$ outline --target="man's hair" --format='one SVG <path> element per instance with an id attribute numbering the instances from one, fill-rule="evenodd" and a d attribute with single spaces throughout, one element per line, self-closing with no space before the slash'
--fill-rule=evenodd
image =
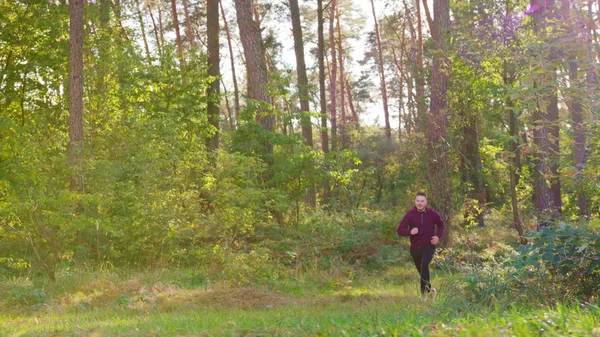
<path id="1" fill-rule="evenodd" d="M 422 196 L 426 198 L 427 198 L 427 196 L 425 192 L 420 191 L 420 192 L 417 193 L 416 196 Z"/>

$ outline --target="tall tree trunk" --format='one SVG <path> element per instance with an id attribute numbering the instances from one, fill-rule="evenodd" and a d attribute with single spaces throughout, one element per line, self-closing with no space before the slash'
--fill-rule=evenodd
<path id="1" fill-rule="evenodd" d="M 432 36 L 435 28 L 433 28 L 434 24 L 434 19 L 432 19 L 429 8 L 428 4 L 428 0 L 422 0 L 423 5 L 430 32 L 432 32 Z M 434 2 L 434 13 L 436 9 Z M 435 12 L 434 15 L 435 17 Z"/>
<path id="2" fill-rule="evenodd" d="M 577 130 L 583 132 L 591 139 L 594 134 L 594 129 L 597 122 L 596 120 L 598 108 L 598 78 L 591 43 L 591 38 L 586 36 L 588 52 L 586 54 L 586 61 L 588 64 L 588 69 L 586 72 L 587 92 L 589 93 L 591 110 L 591 120 L 587 129 Z M 577 173 L 575 179 L 575 184 L 578 185 L 589 158 L 591 142 L 587 142 L 587 146 L 584 146 L 584 150 L 582 155 L 577 157 Z M 580 215 L 585 216 L 589 216 L 590 214 L 589 205 L 586 197 L 583 192 L 579 192 L 578 197 L 578 203 L 580 211 Z"/>
<path id="3" fill-rule="evenodd" d="M 69 44 L 69 117 L 69 154 L 70 164 L 72 171 L 70 183 L 71 191 L 82 193 L 84 192 L 83 160 L 83 115 L 83 52 L 84 0 L 71 0 L 69 3 L 70 17 L 70 24 L 69 33 L 70 37 Z"/>
<path id="4" fill-rule="evenodd" d="M 159 29 L 159 33 L 161 44 L 162 45 L 164 45 L 164 40 L 165 42 L 164 35 L 164 22 L 162 13 L 162 8 L 160 3 L 161 2 L 157 3 L 158 13 Z"/>
<path id="5" fill-rule="evenodd" d="M 404 119 L 404 127 L 407 135 L 410 135 L 415 123 L 414 118 L 417 114 L 415 111 L 417 99 L 414 90 L 413 82 L 420 74 L 416 64 L 420 61 L 419 40 L 420 35 L 417 34 L 411 19 L 411 13 L 405 0 L 404 0 L 405 12 L 405 20 L 402 25 L 402 33 L 400 37 L 397 31 L 394 32 L 400 41 L 401 56 L 399 61 L 397 54 L 393 48 L 392 51 L 394 57 L 394 61 L 397 70 L 400 75 L 399 82 L 406 82 L 407 98 L 407 107 Z M 405 55 L 405 50 L 407 46 L 406 39 L 406 30 L 407 26 L 411 35 L 411 44 L 410 51 L 407 57 L 408 66 L 404 65 Z M 407 73 L 413 74 L 410 79 Z M 419 1 L 417 0 L 415 5 L 419 6 Z M 420 13 L 418 13 L 418 20 L 420 20 Z"/>
<path id="6" fill-rule="evenodd" d="M 234 129 L 232 111 L 231 113 L 231 108 L 229 100 L 229 94 L 223 78 L 221 77 L 220 83 L 221 83 L 223 90 L 223 94 L 227 112 L 226 117 L 228 127 L 227 131 L 232 133 Z"/>
<path id="7" fill-rule="evenodd" d="M 304 53 L 304 46 L 298 1 L 299 0 L 289 0 L 290 9 L 292 21 L 294 40 L 294 45 L 296 58 L 298 82 L 301 111 L 301 124 L 305 145 L 309 146 L 312 150 L 313 145 L 312 124 L 311 122 L 308 87 L 308 81 Z M 307 204 L 314 208 L 316 207 L 316 186 L 313 182 L 306 192 L 306 200 Z"/>
<path id="8" fill-rule="evenodd" d="M 533 134 L 536 151 L 534 162 L 535 167 L 534 176 L 534 185 L 535 207 L 543 218 L 541 222 L 547 222 L 553 219 L 555 214 L 554 204 L 555 205 L 553 192 L 551 188 L 553 176 L 549 157 L 551 152 L 550 139 L 548 136 L 550 132 L 547 122 L 548 114 L 543 112 L 543 106 L 538 105 L 534 113 L 534 129 Z"/>
<path id="9" fill-rule="evenodd" d="M 583 165 L 586 151 L 586 136 L 585 131 L 586 127 L 584 123 L 583 112 L 583 108 L 578 94 L 572 92 L 571 101 L 569 107 L 573 124 L 574 139 L 575 167 L 577 172 L 582 165 Z M 577 196 L 579 211 L 580 215 L 585 216 L 589 214 L 587 198 L 581 191 L 578 185 L 577 187 Z M 569 80 L 571 84 L 579 83 L 578 76 L 578 64 L 575 56 L 573 56 L 569 61 Z"/>
<path id="10" fill-rule="evenodd" d="M 523 225 L 520 218 L 518 206 L 517 187 L 520 179 L 521 165 L 520 152 L 519 121 L 512 101 L 508 96 L 506 104 L 506 113 L 509 129 L 510 140 L 509 167 L 510 185 L 511 203 L 513 215 L 513 226 L 517 231 L 519 236 L 519 240 L 523 245 L 525 242 Z M 504 60 L 503 81 L 506 88 L 513 87 L 515 79 L 515 72 L 509 68 L 508 61 Z M 509 6 L 509 0 L 506 1 L 506 17 L 512 17 L 512 10 Z M 504 47 L 508 48 L 509 45 L 508 40 L 504 40 Z M 504 35 L 507 38 L 509 35 L 506 31 Z"/>
<path id="11" fill-rule="evenodd" d="M 176 41 L 178 52 L 180 59 L 180 63 L 182 67 L 185 63 L 184 56 L 183 45 L 180 33 L 178 15 L 177 11 L 176 0 L 171 0 L 171 6 L 173 18 L 173 24 L 175 29 L 176 37 Z"/>
<path id="12" fill-rule="evenodd" d="M 378 65 L 379 71 L 381 92 L 383 104 L 385 127 L 385 135 L 388 140 L 392 139 L 391 131 L 391 127 L 389 113 L 387 92 L 383 59 L 383 53 L 380 32 L 374 4 L 374 0 L 371 0 L 372 10 L 374 20 L 375 24 L 375 30 L 377 42 L 378 60 Z"/>
<path id="13" fill-rule="evenodd" d="M 569 81 L 571 84 L 569 92 L 569 102 L 568 106 L 570 111 L 573 124 L 574 140 L 575 142 L 574 147 L 576 175 L 574 185 L 577 195 L 577 202 L 580 216 L 589 216 L 589 207 L 586 195 L 582 192 L 579 178 L 585 164 L 586 158 L 586 127 L 584 122 L 582 101 L 581 103 L 582 92 L 578 92 L 573 88 L 580 88 L 584 86 L 578 75 L 579 67 L 576 53 L 578 51 L 564 50 L 568 57 L 569 75 Z M 563 20 L 569 23 L 575 21 L 573 26 L 577 26 L 577 18 L 573 19 L 570 12 L 570 0 L 561 0 L 562 6 Z M 582 45 L 586 46 L 589 41 L 585 38 L 588 33 L 584 30 L 581 32 L 576 32 L 577 39 L 573 41 L 575 45 Z"/>
<path id="14" fill-rule="evenodd" d="M 193 34 L 191 22 L 189 14 L 188 5 L 188 0 L 183 0 L 184 13 L 184 17 L 186 26 L 186 37 L 188 41 L 188 43 L 191 49 L 193 49 L 194 45 Z M 207 0 L 207 17 L 209 17 L 208 13 L 210 4 L 209 5 L 210 0 Z M 218 4 L 217 7 L 217 13 L 216 11 L 217 19 L 217 26 L 218 24 Z"/>
<path id="15" fill-rule="evenodd" d="M 414 80 L 414 86 L 415 95 L 414 100 L 416 104 L 416 114 L 413 112 L 413 117 L 410 121 L 417 130 L 427 134 L 427 108 L 425 96 L 425 83 L 423 63 L 423 44 L 422 37 L 423 33 L 422 22 L 421 7 L 420 0 L 415 0 L 415 5 L 417 17 L 417 28 L 415 32 L 414 24 L 411 21 L 411 14 L 406 3 L 405 6 L 409 29 L 413 43 L 409 60 L 411 60 L 410 72 Z M 407 85 L 412 88 L 413 84 L 407 81 Z"/>
<path id="16" fill-rule="evenodd" d="M 417 6 L 417 25 L 418 29 L 417 31 L 418 37 L 416 67 L 417 65 L 415 83 L 417 110 L 417 115 L 416 120 L 418 120 L 420 129 L 424 132 L 426 130 L 427 116 L 427 106 L 425 96 L 425 81 L 423 61 L 423 56 L 424 52 L 423 45 L 423 40 L 422 36 L 423 34 L 422 21 L 419 1 L 416 0 Z"/>
<path id="17" fill-rule="evenodd" d="M 327 124 L 327 111 L 326 88 L 325 83 L 326 79 L 325 60 L 324 23 L 324 19 L 323 0 L 317 0 L 318 33 L 317 31 L 318 39 L 318 45 L 317 52 L 319 75 L 319 87 L 321 123 L 321 148 L 324 153 L 329 153 L 329 140 Z M 322 192 L 322 203 L 327 205 L 329 198 L 329 192 L 330 188 L 327 180 L 324 180 L 321 186 Z"/>
<path id="18" fill-rule="evenodd" d="M 312 125 L 310 117 L 310 111 L 308 87 L 308 80 L 304 52 L 304 45 L 298 0 L 289 0 L 290 9 L 292 21 L 294 40 L 294 44 L 296 59 L 297 72 L 301 111 L 301 119 L 302 131 L 305 144 L 312 148 L 313 144 Z"/>
<path id="19" fill-rule="evenodd" d="M 271 101 L 267 95 L 267 90 L 268 78 L 265 54 L 260 27 L 253 19 L 251 13 L 253 13 L 253 0 L 235 0 L 235 4 L 237 17 L 238 26 L 246 60 L 247 83 L 248 99 L 255 101 L 248 103 L 253 104 L 258 103 L 257 110 L 256 119 L 266 132 L 272 133 L 274 129 L 274 116 L 260 103 L 263 102 L 271 105 Z M 273 145 L 269 140 L 262 143 L 266 154 L 269 155 L 273 153 Z M 272 160 L 267 156 L 267 163 L 272 166 Z"/>
<path id="20" fill-rule="evenodd" d="M 560 172 L 559 174 L 560 164 L 558 159 L 560 156 L 560 128 L 557 88 L 556 88 L 551 95 L 547 109 L 547 114 L 549 119 L 550 143 L 551 157 L 549 158 L 552 177 L 551 184 L 551 191 L 553 195 L 554 207 L 559 214 L 562 212 L 561 189 Z"/>
<path id="21" fill-rule="evenodd" d="M 147 39 L 145 26 L 141 10 L 139 3 L 139 0 L 135 0 L 137 16 L 138 16 L 138 21 L 140 25 L 144 47 L 146 54 L 146 58 L 149 62 L 151 56 Z"/>
<path id="22" fill-rule="evenodd" d="M 150 15 L 151 21 L 152 21 L 154 34 L 159 55 L 162 55 L 162 41 L 161 36 L 162 38 L 162 33 L 159 32 L 159 28 L 156 23 L 152 10 L 149 4 L 147 3 L 146 5 Z"/>
<path id="23" fill-rule="evenodd" d="M 404 67 L 401 67 L 397 70 L 399 71 L 398 78 L 399 87 L 398 104 L 399 104 L 398 127 L 399 128 L 398 133 L 399 141 L 402 141 L 402 130 L 403 126 L 409 135 L 410 131 L 408 127 L 408 122 L 407 118 L 402 119 L 404 115 L 403 110 L 405 106 L 404 103 L 404 86 L 403 82 L 404 74 Z M 400 57 L 400 64 L 404 64 L 405 40 L 406 35 L 405 32 L 405 21 L 402 26 L 401 50 Z M 411 94 L 408 92 L 407 96 Z M 396 57 L 395 54 L 394 52 L 394 57 Z"/>
<path id="24" fill-rule="evenodd" d="M 340 13 L 339 6 L 337 6 L 336 11 L 336 19 L 337 33 L 338 37 L 337 42 L 339 70 L 339 75 L 340 111 L 340 130 L 342 148 L 346 148 L 348 145 L 346 125 L 347 120 L 346 111 L 346 103 L 345 80 L 344 65 L 343 58 L 344 56 L 342 44 L 342 34 L 340 22 Z"/>
<path id="25" fill-rule="evenodd" d="M 415 128 L 414 116 L 416 116 L 416 108 L 413 78 L 409 78 L 405 71 L 401 72 L 402 79 L 406 84 L 406 89 L 408 94 L 407 97 L 407 101 L 404 118 L 404 125 L 407 136 L 410 136 L 412 132 Z"/>
<path id="26" fill-rule="evenodd" d="M 568 104 L 573 124 L 574 139 L 575 167 L 578 172 L 579 168 L 584 165 L 584 161 L 586 150 L 586 140 L 585 127 L 583 115 L 583 107 L 581 101 L 581 93 L 570 91 L 570 104 Z M 572 87 L 581 87 L 581 82 L 578 78 L 578 64 L 577 56 L 567 50 L 569 71 L 569 81 Z M 576 186 L 577 192 L 577 202 L 579 209 L 579 214 L 583 216 L 587 216 L 589 212 L 587 199 L 584 193 L 580 190 L 579 186 Z M 570 19 L 570 15 L 569 0 L 563 0 L 563 11 L 565 21 Z"/>
<path id="27" fill-rule="evenodd" d="M 399 141 L 403 140 L 402 139 L 402 131 L 403 125 L 408 134 L 410 134 L 410 130 L 408 118 L 404 118 L 404 125 L 402 124 L 403 120 L 403 114 L 402 110 L 404 105 L 403 97 L 404 93 L 404 87 L 403 82 L 406 76 L 405 73 L 405 69 L 403 66 L 404 61 L 405 43 L 405 28 L 406 22 L 404 22 L 401 27 L 402 33 L 400 39 L 400 57 L 399 59 L 394 47 L 392 48 L 392 52 L 397 73 L 398 83 L 399 88 L 398 89 L 399 118 L 398 125 L 399 128 L 398 133 Z M 409 98 L 412 92 L 408 91 L 408 96 Z"/>
<path id="28" fill-rule="evenodd" d="M 208 76 L 215 78 L 207 89 L 207 98 L 208 96 L 207 110 L 209 122 L 213 128 L 214 133 L 207 138 L 207 150 L 214 151 L 218 149 L 220 128 L 219 126 L 220 112 L 220 51 L 219 38 L 220 34 L 219 17 L 219 0 L 207 0 L 207 26 Z"/>
<path id="29" fill-rule="evenodd" d="M 359 125 L 359 119 L 358 114 L 354 106 L 353 99 L 352 89 L 349 82 L 348 77 L 346 77 L 345 82 L 345 87 L 347 91 L 348 97 L 349 106 L 352 116 L 352 121 L 356 129 Z"/>
<path id="30" fill-rule="evenodd" d="M 557 50 L 552 46 L 544 57 L 549 65 L 544 68 L 544 72 L 538 75 L 538 85 L 539 89 L 537 109 L 534 113 L 534 142 L 537 149 L 535 157 L 534 187 L 535 205 L 543 223 L 551 222 L 561 210 L 561 204 L 560 181 L 558 173 L 558 161 L 554 158 L 558 158 L 559 152 L 558 101 L 556 83 L 556 70 L 553 63 L 556 59 Z M 550 8 L 543 8 L 533 14 L 537 34 L 547 41 L 549 28 L 546 17 L 547 13 L 552 13 Z"/>
<path id="31" fill-rule="evenodd" d="M 468 196 L 472 205 L 467 211 L 469 216 L 475 216 L 478 226 L 484 226 L 484 220 L 483 218 L 486 205 L 487 204 L 485 182 L 483 168 L 479 146 L 480 142 L 478 117 L 474 115 L 474 111 L 471 109 L 463 112 L 464 119 L 462 121 L 463 125 L 462 129 L 463 141 L 462 147 L 464 152 L 464 158 L 466 166 L 462 171 L 466 176 L 467 183 L 471 185 Z"/>
<path id="32" fill-rule="evenodd" d="M 317 0 L 318 10 L 317 8 L 318 22 L 318 45 L 317 54 L 319 69 L 319 84 L 320 102 L 321 124 L 321 142 L 322 150 L 325 154 L 329 152 L 329 141 L 327 125 L 327 107 L 326 94 L 325 77 L 326 79 L 325 70 L 325 60 L 324 25 L 324 13 L 322 0 Z"/>
<path id="33" fill-rule="evenodd" d="M 449 30 L 450 22 L 449 15 L 450 11 L 449 0 L 434 0 L 434 16 L 432 32 L 435 49 L 433 60 L 431 87 L 430 118 L 428 132 L 428 153 L 429 159 L 428 170 L 429 180 L 432 186 L 433 203 L 447 222 L 449 218 L 451 198 L 450 194 L 447 164 L 447 140 L 448 130 L 447 97 L 448 75 L 450 71 L 450 61 L 446 56 L 449 50 Z M 449 235 L 445 235 L 442 239 L 442 244 L 448 244 Z"/>
<path id="34" fill-rule="evenodd" d="M 336 4 L 336 0 L 331 0 L 330 5 L 330 26 L 329 35 L 330 39 L 331 61 L 330 88 L 330 105 L 331 131 L 332 144 L 331 145 L 333 151 L 337 150 L 337 115 L 336 96 L 337 92 L 336 88 L 337 74 L 337 62 L 336 57 L 335 34 L 335 20 Z"/>
<path id="35" fill-rule="evenodd" d="M 239 120 L 240 104 L 238 84 L 235 67 L 235 59 L 232 46 L 232 40 L 230 32 L 229 27 L 222 4 L 222 0 L 219 0 L 219 4 L 220 4 L 224 28 L 226 33 L 228 45 L 230 56 L 230 61 L 232 72 L 232 76 L 234 88 L 234 100 L 235 108 L 234 117 L 236 122 Z"/>
<path id="36" fill-rule="evenodd" d="M 513 215 L 513 225 L 517 232 L 519 236 L 519 240 L 523 245 L 525 242 L 523 225 L 521 221 L 518 208 L 517 187 L 518 181 L 517 179 L 518 177 L 516 161 L 516 154 L 511 150 L 511 155 L 509 167 L 510 183 L 511 204 Z M 512 110 L 507 110 L 507 115 L 508 115 L 511 139 L 518 139 L 518 135 L 515 133 L 514 120 L 516 119 Z M 512 108 L 513 104 L 509 99 L 507 106 Z M 515 145 L 516 141 L 511 141 L 511 148 Z"/>

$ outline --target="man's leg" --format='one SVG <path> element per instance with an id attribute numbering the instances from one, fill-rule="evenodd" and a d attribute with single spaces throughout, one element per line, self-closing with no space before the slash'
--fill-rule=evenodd
<path id="1" fill-rule="evenodd" d="M 429 264 L 430 264 L 434 256 L 435 252 L 435 245 L 429 245 L 424 248 L 422 253 L 421 278 L 421 289 L 422 293 L 428 293 L 431 291 L 430 276 Z"/>
<path id="2" fill-rule="evenodd" d="M 421 291 L 423 292 L 422 270 L 423 258 L 423 254 L 421 249 L 411 248 L 410 253 L 416 268 L 419 274 L 419 277 L 421 281 Z"/>

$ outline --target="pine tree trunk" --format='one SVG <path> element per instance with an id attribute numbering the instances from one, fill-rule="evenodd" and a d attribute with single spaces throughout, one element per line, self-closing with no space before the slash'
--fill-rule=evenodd
<path id="1" fill-rule="evenodd" d="M 135 0 L 138 19 L 138 21 L 140 25 L 142 37 L 146 54 L 146 57 L 148 61 L 150 60 L 151 56 L 150 52 L 147 38 L 146 33 L 145 25 L 144 23 L 142 14 L 139 3 L 139 0 Z"/>
<path id="2" fill-rule="evenodd" d="M 336 99 L 337 91 L 336 87 L 337 77 L 337 61 L 336 56 L 335 33 L 335 22 L 336 0 L 331 0 L 330 5 L 330 28 L 329 35 L 330 39 L 331 61 L 330 86 L 330 112 L 331 126 L 332 150 L 335 151 L 338 149 L 337 142 L 337 112 Z"/>
<path id="3" fill-rule="evenodd" d="M 340 21 L 340 15 L 339 6 L 337 6 L 336 11 L 336 22 L 338 39 L 337 40 L 337 50 L 339 69 L 339 77 L 340 109 L 340 122 L 339 133 L 341 136 L 341 147 L 345 149 L 348 145 L 346 125 L 347 118 L 346 113 L 346 94 L 343 56 L 342 37 Z"/>
<path id="4" fill-rule="evenodd" d="M 164 40 L 165 42 L 164 35 L 164 22 L 162 13 L 163 13 L 160 3 L 157 4 L 158 12 L 158 19 L 159 33 L 161 44 L 162 45 L 164 45 Z"/>
<path id="5" fill-rule="evenodd" d="M 209 136 L 207 140 L 207 149 L 211 152 L 217 150 L 219 145 L 219 138 L 220 128 L 219 124 L 220 116 L 220 53 L 219 37 L 220 35 L 219 16 L 219 0 L 207 0 L 207 28 L 208 76 L 215 78 L 207 90 L 207 95 L 208 99 L 207 106 L 207 110 L 209 122 L 213 129 L 214 133 Z"/>
<path id="6" fill-rule="evenodd" d="M 394 48 L 392 48 L 392 52 L 396 68 L 399 86 L 398 90 L 399 110 L 398 133 L 399 141 L 403 140 L 402 139 L 402 130 L 403 126 L 407 133 L 410 134 L 410 130 L 408 118 L 402 118 L 403 114 L 403 105 L 404 107 L 403 93 L 404 87 L 403 82 L 406 76 L 405 74 L 405 70 L 403 66 L 404 61 L 405 39 L 405 27 L 402 27 L 402 34 L 400 40 L 400 60 Z M 408 95 L 406 96 L 411 96 L 411 90 L 409 86 Z"/>
<path id="7" fill-rule="evenodd" d="M 267 95 L 268 76 L 265 53 L 259 24 L 248 14 L 253 13 L 252 0 L 235 0 L 237 19 L 241 40 L 243 46 L 246 63 L 248 95 L 249 99 L 255 102 L 250 104 L 259 103 L 257 110 L 256 119 L 266 132 L 273 133 L 274 127 L 274 116 L 260 104 L 261 102 L 271 104 L 271 101 Z M 267 141 L 262 143 L 266 154 L 269 155 L 273 153 L 273 146 L 271 142 Z M 272 162 L 267 157 L 267 162 L 272 166 Z"/>
<path id="8" fill-rule="evenodd" d="M 535 170 L 534 171 L 534 186 L 535 208 L 543 218 L 541 222 L 547 222 L 553 219 L 554 215 L 554 207 L 555 203 L 553 199 L 553 194 L 551 189 L 552 171 L 549 159 L 551 151 L 550 142 L 548 136 L 550 132 L 545 120 L 549 117 L 542 111 L 542 107 L 538 106 L 534 113 L 534 130 L 533 134 L 536 151 L 534 161 Z"/>
<path id="9" fill-rule="evenodd" d="M 551 154 L 550 161 L 550 165 L 552 177 L 551 184 L 551 192 L 553 196 L 554 205 L 553 206 L 556 211 L 560 214 L 562 212 L 561 187 L 560 172 L 559 174 L 560 164 L 558 159 L 560 156 L 560 139 L 559 114 L 557 90 L 554 89 L 549 101 L 550 102 L 547 108 L 547 112 L 549 124 L 549 129 L 550 133 L 549 137 Z"/>
<path id="10" fill-rule="evenodd" d="M 427 120 L 427 108 L 425 98 L 425 80 L 423 74 L 424 69 L 423 66 L 423 41 L 422 36 L 423 32 L 422 23 L 421 8 L 419 0 L 416 0 L 417 18 L 417 41 L 416 62 L 416 66 L 413 75 L 415 79 L 416 103 L 417 107 L 417 115 L 415 119 L 417 122 L 419 129 L 423 131 L 426 130 Z"/>
<path id="11" fill-rule="evenodd" d="M 435 49 L 433 60 L 431 87 L 430 116 L 428 131 L 428 154 L 429 158 L 428 173 L 431 184 L 432 203 L 447 222 L 449 218 L 451 198 L 450 194 L 447 164 L 447 140 L 448 130 L 447 97 L 448 75 L 450 71 L 450 62 L 446 57 L 449 46 L 449 27 L 450 23 L 449 16 L 449 0 L 434 0 L 434 17 L 432 30 Z M 443 246 L 449 242 L 449 235 L 444 235 L 442 242 Z M 447 225 L 447 233 L 450 234 L 449 227 Z"/>
<path id="12" fill-rule="evenodd" d="M 180 33 L 178 15 L 177 11 L 176 0 L 171 0 L 171 6 L 173 18 L 173 24 L 175 29 L 176 37 L 176 41 L 178 52 L 180 59 L 180 64 L 182 67 L 185 63 L 184 56 L 183 45 Z"/>
<path id="13" fill-rule="evenodd" d="M 574 140 L 575 166 L 577 173 L 584 164 L 585 166 L 586 142 L 586 136 L 585 131 L 586 127 L 584 123 L 583 112 L 583 108 L 579 98 L 577 98 L 577 94 L 573 93 L 569 107 L 573 124 L 572 128 L 574 133 Z M 577 202 L 579 209 L 579 213 L 581 216 L 585 216 L 589 215 L 589 207 L 587 199 L 584 193 L 580 190 L 580 186 L 575 186 L 577 193 Z M 579 83 L 578 78 L 578 66 L 576 58 L 574 56 L 573 59 L 569 60 L 569 79 L 570 83 Z"/>
<path id="14" fill-rule="evenodd" d="M 320 102 L 321 124 L 321 142 L 322 150 L 325 154 L 329 152 L 329 141 L 327 123 L 327 110 L 326 91 L 325 80 L 326 76 L 325 71 L 325 54 L 324 31 L 324 13 L 322 0 L 317 0 L 318 10 L 317 8 L 318 22 L 318 47 L 317 54 L 319 69 L 319 84 Z"/>
<path id="15" fill-rule="evenodd" d="M 429 8 L 428 4 L 428 0 L 422 0 L 423 5 L 426 16 L 427 21 L 430 29 L 430 32 L 432 32 L 432 36 L 435 29 L 434 27 L 433 29 L 434 23 L 434 19 L 432 19 Z M 434 13 L 436 7 L 434 1 Z"/>
<path id="16" fill-rule="evenodd" d="M 229 100 L 229 94 L 226 86 L 224 82 L 222 76 L 220 82 L 222 86 L 223 90 L 223 94 L 226 108 L 227 114 L 226 116 L 228 129 L 226 131 L 230 132 L 230 133 L 234 131 L 233 118 L 231 108 Z"/>
<path id="17" fill-rule="evenodd" d="M 184 13 L 184 17 L 186 26 L 186 37 L 188 41 L 188 43 L 191 49 L 193 49 L 194 45 L 193 33 L 192 28 L 190 17 L 189 15 L 188 2 L 187 0 L 183 0 Z M 207 18 L 211 17 L 209 16 L 215 14 L 213 8 L 213 13 L 209 15 L 208 11 L 210 10 L 209 7 L 213 5 L 210 4 L 210 0 L 207 0 Z M 217 6 L 217 10 L 216 14 L 217 20 L 217 26 L 218 24 L 218 4 Z"/>
<path id="18" fill-rule="evenodd" d="M 572 89 L 584 86 L 578 75 L 579 68 L 578 64 L 577 55 L 572 50 L 564 50 L 569 59 L 567 61 L 569 69 L 569 81 L 571 84 L 569 94 L 569 104 L 567 104 L 570 111 L 573 124 L 574 141 L 575 167 L 577 173 L 574 183 L 577 195 L 577 202 L 580 216 L 589 216 L 589 205 L 585 194 L 582 192 L 579 179 L 580 173 L 585 164 L 586 154 L 586 136 L 585 132 L 586 128 L 583 115 L 583 108 L 581 100 L 581 94 Z M 569 6 L 570 0 L 562 0 L 563 20 L 570 23 L 572 19 Z M 586 42 L 585 39 L 580 38 L 579 32 L 577 32 L 577 38 L 575 42 L 579 42 L 584 46 Z"/>
<path id="19" fill-rule="evenodd" d="M 162 55 L 162 41 L 160 37 L 159 29 L 156 23 L 151 7 L 147 3 L 147 8 L 149 12 L 151 20 L 152 21 L 154 34 L 159 55 Z"/>
<path id="20" fill-rule="evenodd" d="M 509 165 L 510 185 L 511 202 L 513 217 L 513 224 L 519 235 L 520 242 L 524 244 L 525 242 L 523 225 L 519 214 L 517 192 L 517 186 L 520 180 L 521 164 L 520 155 L 521 157 L 519 142 L 519 121 L 515 111 L 513 102 L 508 97 L 506 104 L 506 112 L 510 138 L 510 151 L 509 155 L 510 161 Z M 509 69 L 508 61 L 504 60 L 503 81 L 506 88 L 512 88 L 515 80 L 515 72 Z M 512 13 L 507 3 L 506 14 L 508 18 Z M 505 41 L 504 47 L 508 48 L 508 41 Z"/>
<path id="21" fill-rule="evenodd" d="M 319 73 L 319 87 L 321 123 L 321 149 L 325 154 L 329 152 L 329 137 L 327 123 L 326 77 L 325 58 L 324 17 L 323 0 L 317 0 L 318 31 L 317 30 L 318 40 L 318 44 L 317 53 Z M 330 187 L 328 180 L 323 180 L 320 188 L 322 191 L 321 200 L 322 204 L 327 204 L 329 201 Z"/>
<path id="22" fill-rule="evenodd" d="M 466 166 L 463 171 L 467 177 L 467 182 L 472 188 L 468 191 L 468 196 L 472 201 L 471 209 L 468 209 L 469 215 L 474 215 L 479 226 L 484 226 L 484 211 L 487 203 L 486 198 L 486 192 L 483 168 L 479 146 L 480 142 L 478 120 L 473 111 L 469 111 L 464 111 L 464 116 L 462 132 L 463 136 L 463 146 L 464 156 L 463 158 L 466 162 Z"/>
<path id="23" fill-rule="evenodd" d="M 232 46 L 232 40 L 230 32 L 229 27 L 222 4 L 222 0 L 219 0 L 219 4 L 220 4 L 223 22 L 223 26 L 225 30 L 227 38 L 229 52 L 230 54 L 230 61 L 232 72 L 232 76 L 234 88 L 234 100 L 235 108 L 234 117 L 236 122 L 239 121 L 240 104 L 238 84 L 235 67 L 235 59 Z"/>
<path id="24" fill-rule="evenodd" d="M 398 128 L 398 133 L 399 141 L 402 141 L 402 130 L 403 126 L 409 135 L 410 133 L 408 126 L 407 119 L 402 117 L 406 115 L 403 112 L 404 106 L 404 87 L 403 83 L 404 73 L 404 67 L 398 67 L 399 75 L 398 73 L 399 92 L 398 97 L 399 103 Z M 404 64 L 405 40 L 405 28 L 403 23 L 402 30 L 401 45 L 400 60 L 400 64 Z M 396 58 L 396 55 L 394 51 L 394 58 Z M 411 94 L 409 92 L 407 96 Z"/>
<path id="25" fill-rule="evenodd" d="M 302 132 L 304 139 L 304 143 L 312 149 L 313 145 L 312 125 L 310 115 L 310 111 L 308 87 L 308 81 L 304 53 L 304 43 L 303 39 L 298 0 L 289 0 L 290 9 L 292 21 L 294 40 L 294 45 L 296 58 L 298 82 L 301 111 L 301 122 Z M 312 208 L 316 208 L 316 186 L 313 182 L 306 192 L 306 203 Z"/>
<path id="26" fill-rule="evenodd" d="M 538 75 L 538 106 L 534 113 L 534 142 L 536 146 L 534 180 L 534 186 L 535 206 L 541 218 L 541 223 L 551 222 L 561 211 L 561 204 L 560 181 L 558 173 L 558 161 L 554 160 L 559 154 L 558 99 L 556 92 L 556 70 L 553 64 L 556 59 L 557 50 L 553 47 L 547 50 L 546 60 L 550 66 L 544 68 L 544 72 Z M 547 40 L 549 27 L 546 17 L 547 13 L 552 13 L 550 8 L 543 8 L 532 15 L 535 22 L 535 31 L 542 39 Z"/>
<path id="27" fill-rule="evenodd" d="M 310 117 L 310 111 L 308 87 L 308 80 L 304 52 L 304 45 L 298 0 L 289 0 L 292 21 L 294 40 L 294 44 L 296 59 L 297 72 L 301 111 L 302 116 L 301 119 L 302 131 L 305 144 L 312 148 L 313 144 L 312 129 L 312 125 Z"/>
<path id="28" fill-rule="evenodd" d="M 71 191 L 79 193 L 84 193 L 83 157 L 83 135 L 84 137 L 83 122 L 83 52 L 84 0 L 71 0 L 69 3 L 70 17 L 69 34 L 70 38 L 69 43 L 69 117 L 69 154 L 70 164 L 72 171 L 70 183 Z"/>
<path id="29" fill-rule="evenodd" d="M 345 82 L 345 87 L 347 91 L 348 97 L 349 106 L 352 116 L 352 121 L 354 125 L 355 129 L 359 127 L 359 119 L 358 114 L 354 106 L 353 99 L 352 89 L 349 82 L 348 77 L 346 77 Z"/>
<path id="30" fill-rule="evenodd" d="M 374 5 L 374 0 L 371 0 L 372 10 L 374 20 L 375 24 L 375 30 L 377 42 L 378 60 L 378 64 L 380 80 L 380 85 L 383 104 L 385 127 L 385 135 L 388 140 L 392 140 L 389 112 L 387 92 L 383 59 L 383 53 L 379 27 Z"/>
<path id="31" fill-rule="evenodd" d="M 416 80 L 420 75 L 418 67 L 421 57 L 421 51 L 419 42 L 420 34 L 417 34 L 411 19 L 411 12 L 410 14 L 405 0 L 404 3 L 406 10 L 406 21 L 402 29 L 402 34 L 399 38 L 401 42 L 401 62 L 399 62 L 395 51 L 392 49 L 394 56 L 394 61 L 397 69 L 401 76 L 399 80 L 406 82 L 407 94 L 407 108 L 404 120 L 405 133 L 410 136 L 415 126 L 415 118 L 418 114 L 416 111 L 418 98 L 415 92 L 415 86 L 413 82 L 417 82 Z M 407 26 L 411 36 L 411 44 L 410 53 L 405 57 L 406 39 L 405 32 Z M 416 1 L 417 10 L 418 29 L 421 30 L 419 1 Z M 402 65 L 406 58 L 407 65 Z M 410 79 L 407 74 L 411 75 Z"/>

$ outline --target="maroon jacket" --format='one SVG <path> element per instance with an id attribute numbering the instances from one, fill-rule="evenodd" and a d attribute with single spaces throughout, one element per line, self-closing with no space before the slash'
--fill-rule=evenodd
<path id="1" fill-rule="evenodd" d="M 424 212 L 419 212 L 415 206 L 412 210 L 408 211 L 399 224 L 397 232 L 399 236 L 410 236 L 411 248 L 423 248 L 430 243 L 432 237 L 437 236 L 441 239 L 444 232 L 444 223 L 439 213 L 431 208 L 426 208 Z M 415 228 L 416 226 L 419 230 L 418 234 L 414 235 L 410 234 L 411 229 Z"/>

